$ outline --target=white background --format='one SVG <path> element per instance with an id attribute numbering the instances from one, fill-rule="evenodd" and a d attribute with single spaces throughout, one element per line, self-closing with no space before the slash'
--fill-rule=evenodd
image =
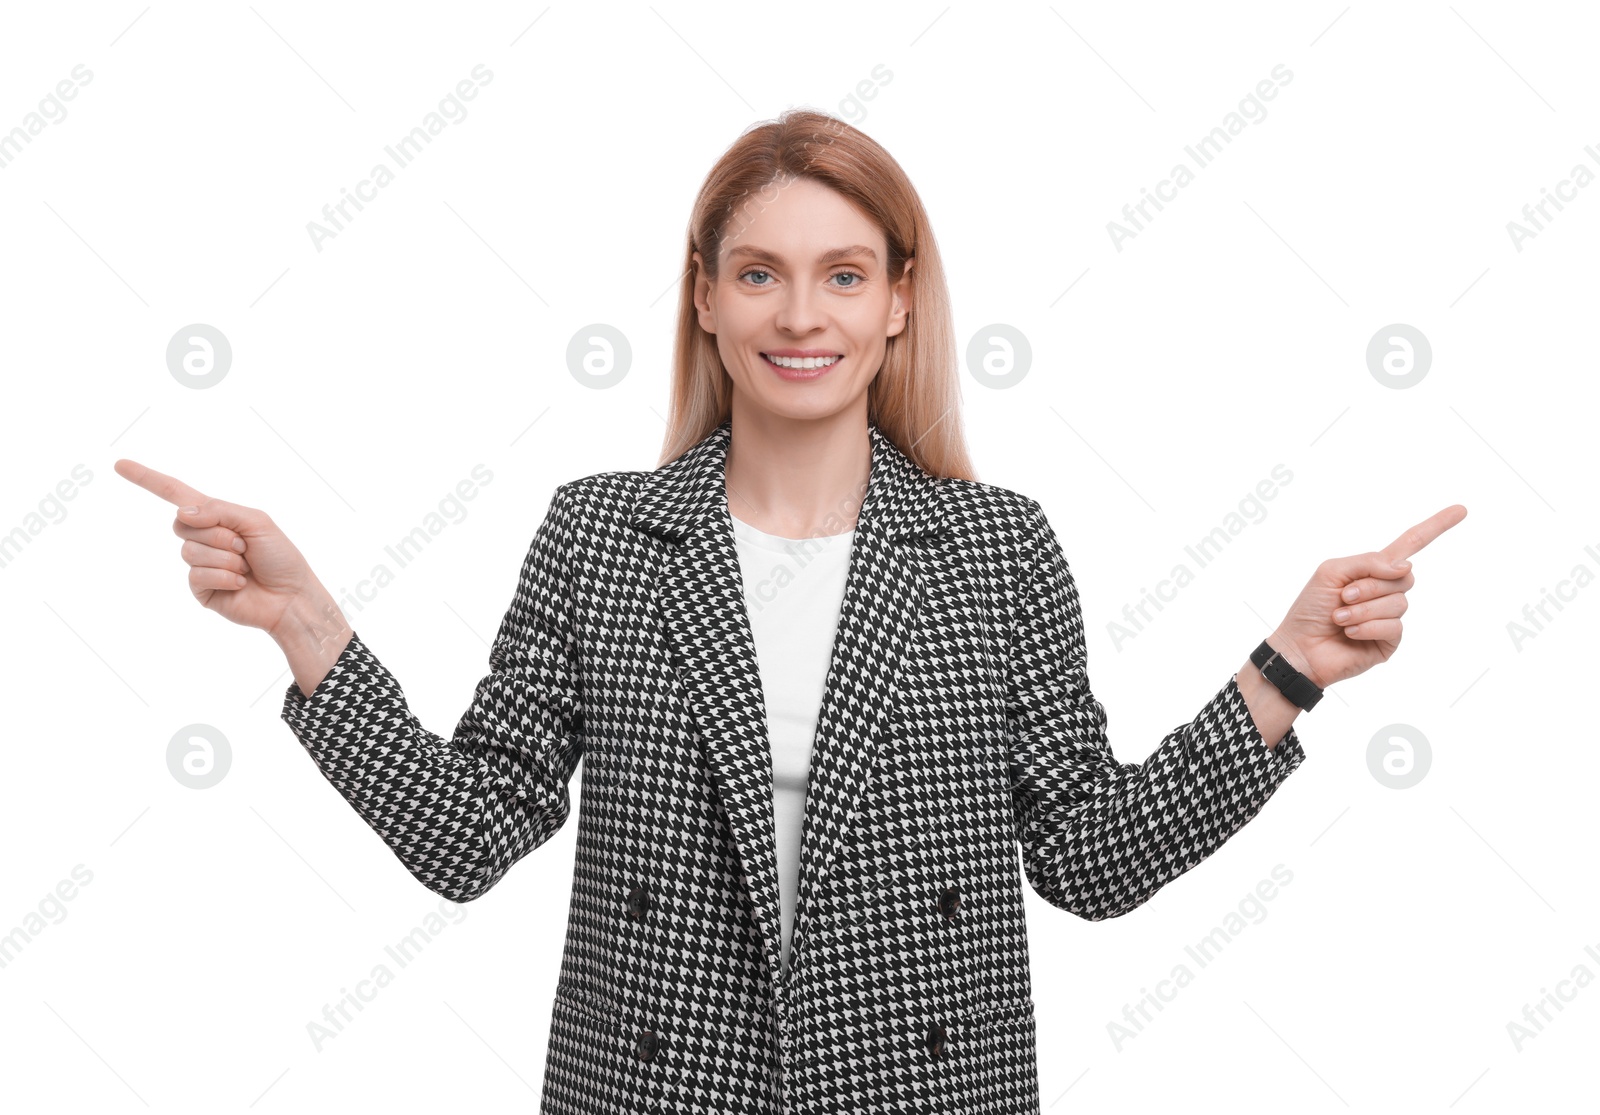
<path id="1" fill-rule="evenodd" d="M 320 776 L 279 716 L 289 674 L 273 642 L 195 605 L 168 506 L 113 473 L 124 455 L 275 516 L 332 590 L 352 589 L 480 463 L 494 478 L 421 556 L 349 616 L 431 730 L 447 737 L 468 703 L 553 487 L 601 469 L 655 467 L 662 440 L 684 224 L 705 172 L 742 130 L 796 104 L 836 112 L 887 146 L 921 191 L 945 255 L 961 343 L 1001 322 L 1032 343 L 1031 374 L 1005 391 L 964 373 L 965 423 L 979 478 L 1040 498 L 1063 541 L 1084 599 L 1092 680 L 1120 760 L 1138 762 L 1223 686 L 1323 559 L 1375 549 L 1447 504 L 1465 503 L 1469 518 L 1418 555 L 1401 650 L 1297 720 L 1309 759 L 1226 847 L 1126 917 L 1092 925 L 1029 897 L 1044 1110 L 1169 1111 L 1203 1097 L 1237 1112 L 1566 1108 L 1592 1089 L 1600 988 L 1586 982 L 1519 1052 L 1507 1026 L 1578 967 L 1600 975 L 1592 686 L 1600 529 L 1592 497 L 1598 185 L 1587 185 L 1518 250 L 1507 225 L 1583 166 L 1600 173 L 1593 9 L 1571 5 L 686 5 L 345 6 L 268 3 L 9 5 L 0 19 L 0 133 L 18 126 L 81 63 L 93 79 L 0 170 L 5 409 L 0 529 L 28 535 L 0 571 L 10 728 L 0 792 L 0 935 L 51 912 L 0 968 L 5 1106 L 126 1111 L 534 1110 L 565 926 L 575 823 L 468 906 L 403 970 L 384 953 L 441 908 Z M 460 118 L 318 252 L 306 228 L 481 62 L 494 75 Z M 1294 76 L 1248 127 L 1120 251 L 1106 230 L 1281 63 Z M 568 340 L 595 321 L 628 335 L 634 365 L 617 387 L 590 390 L 567 370 Z M 221 384 L 194 391 L 167 370 L 168 340 L 194 322 L 226 334 L 234 362 Z M 213 789 L 186 789 L 167 770 L 168 740 L 195 722 L 225 734 L 233 765 Z M 1427 377 L 1396 391 L 1368 372 L 1367 342 L 1394 322 L 1421 329 L 1434 350 Z M 1399 723 L 1427 738 L 1432 766 L 1412 789 L 1390 789 L 1370 769 L 1369 744 Z M 1221 524 L 1280 463 L 1293 477 L 1212 564 L 1198 570 L 1183 548 Z M 1186 954 L 1281 865 L 1293 877 L 1204 969 Z M 307 1026 L 381 962 L 396 976 L 319 1052 Z M 1107 1027 L 1183 962 L 1194 976 L 1120 1049 Z M 1110 625 L 1185 560 L 1197 574 L 1130 640 Z M 1509 625 L 1564 582 L 1569 600 L 1520 645 Z M 46 499 L 81 464 L 90 477 L 65 504 Z M 79 864 L 92 878 L 55 907 L 47 900 Z"/>

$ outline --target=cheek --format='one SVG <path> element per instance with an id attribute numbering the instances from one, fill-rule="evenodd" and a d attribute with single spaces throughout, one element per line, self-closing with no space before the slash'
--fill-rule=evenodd
<path id="1" fill-rule="evenodd" d="M 750 299 L 724 298 L 718 307 L 718 317 L 719 335 L 730 340 L 743 340 L 762 330 L 767 314 L 750 304 Z"/>
<path id="2" fill-rule="evenodd" d="M 885 308 L 874 307 L 869 311 L 863 313 L 848 326 L 851 337 L 858 347 L 867 351 L 884 348 L 890 323 Z"/>

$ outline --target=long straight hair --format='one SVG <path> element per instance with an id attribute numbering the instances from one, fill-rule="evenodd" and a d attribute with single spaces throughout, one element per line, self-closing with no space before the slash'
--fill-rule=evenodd
<path id="1" fill-rule="evenodd" d="M 879 144 L 848 123 L 825 113 L 793 109 L 745 131 L 710 169 L 694 204 L 687 231 L 667 430 L 659 465 L 678 457 L 731 415 L 733 383 L 718 354 L 715 336 L 701 328 L 694 302 L 695 272 L 693 252 L 700 251 L 709 279 L 717 279 L 720 247 L 726 237 L 739 235 L 749 217 L 771 202 L 783 185 L 803 177 L 839 192 L 882 230 L 888 249 L 888 281 L 898 282 L 911 258 L 911 308 L 902 332 L 887 339 L 884 360 L 868 388 L 868 418 L 916 463 L 932 475 L 976 480 L 967 452 L 961 419 L 957 356 L 947 283 L 925 208 L 903 169 Z"/>

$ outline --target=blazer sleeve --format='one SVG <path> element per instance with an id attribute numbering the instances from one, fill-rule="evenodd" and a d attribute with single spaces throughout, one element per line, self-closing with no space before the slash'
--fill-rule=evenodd
<path id="1" fill-rule="evenodd" d="M 1052 905 L 1092 921 L 1119 916 L 1148 901 L 1163 885 L 1201 862 L 1253 817 L 1305 756 L 1293 727 L 1269 750 L 1232 675 L 1191 721 L 1169 732 L 1144 763 L 1118 763 L 1107 741 L 1105 710 L 1091 692 L 1087 675 L 1085 630 L 1076 586 L 1059 542 L 1038 503 L 1033 500 L 1024 542 L 1007 684 L 1010 766 L 1014 811 L 1026 877 L 1035 891 Z"/>
<path id="2" fill-rule="evenodd" d="M 478 682 L 472 702 L 448 740 L 429 731 L 411 714 L 400 685 L 356 632 L 309 697 L 290 683 L 281 714 L 328 781 L 384 840 L 405 867 L 430 890 L 455 901 L 469 901 L 490 889 L 516 861 L 551 838 L 569 815 L 568 783 L 581 755 L 583 722 L 569 580 L 573 530 L 570 485 L 558 486 L 523 563 L 515 595 L 489 651 L 489 672 Z"/>

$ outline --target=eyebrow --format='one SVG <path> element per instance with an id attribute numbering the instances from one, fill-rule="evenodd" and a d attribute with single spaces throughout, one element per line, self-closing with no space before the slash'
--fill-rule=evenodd
<path id="1" fill-rule="evenodd" d="M 818 263 L 828 265 L 847 258 L 864 256 L 875 264 L 878 262 L 877 253 L 869 247 L 862 245 L 853 245 L 845 247 L 833 249 L 818 256 Z M 750 246 L 736 246 L 729 251 L 727 258 L 731 261 L 734 257 L 743 255 L 761 262 L 782 265 L 785 261 L 780 255 L 762 248 Z"/>

